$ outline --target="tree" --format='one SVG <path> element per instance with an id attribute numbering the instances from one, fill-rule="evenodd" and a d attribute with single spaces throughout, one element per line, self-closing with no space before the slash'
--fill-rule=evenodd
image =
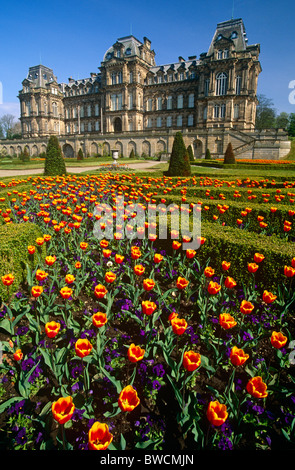
<path id="1" fill-rule="evenodd" d="M 255 126 L 258 131 L 263 129 L 274 128 L 276 123 L 276 112 L 272 100 L 268 98 L 265 95 L 261 94 L 257 96 L 259 102 L 256 109 L 256 117 Z"/>
<path id="2" fill-rule="evenodd" d="M 61 148 L 58 140 L 56 136 L 51 136 L 49 139 L 46 151 L 45 165 L 44 170 L 44 175 L 59 176 L 66 174 L 66 169 L 64 159 L 62 155 Z"/>
<path id="3" fill-rule="evenodd" d="M 191 161 L 195 161 L 194 160 L 193 150 L 191 145 L 190 144 L 187 148 L 188 153 L 189 157 L 190 162 Z"/>
<path id="4" fill-rule="evenodd" d="M 284 112 L 281 112 L 280 114 L 276 116 L 276 124 L 275 126 L 278 130 L 278 128 L 287 129 L 289 122 L 289 117 L 288 113 Z"/>
<path id="5" fill-rule="evenodd" d="M 135 159 L 135 153 L 133 147 L 130 152 L 129 157 L 131 159 Z"/>
<path id="6" fill-rule="evenodd" d="M 179 130 L 175 135 L 170 158 L 169 166 L 167 174 L 169 176 L 191 176 L 191 170 L 188 151 L 184 143 L 182 135 Z"/>
<path id="7" fill-rule="evenodd" d="M 226 150 L 224 157 L 224 164 L 235 164 L 236 162 L 235 157 L 232 146 L 231 142 L 229 142 L 229 143 Z"/>
<path id="8" fill-rule="evenodd" d="M 295 137 L 295 113 L 291 113 L 289 118 L 288 135 L 291 137 Z"/>
<path id="9" fill-rule="evenodd" d="M 205 159 L 211 159 L 211 153 L 208 147 L 206 150 L 205 157 Z"/>
<path id="10" fill-rule="evenodd" d="M 83 160 L 84 158 L 82 149 L 80 148 L 77 155 L 77 160 Z"/>
<path id="11" fill-rule="evenodd" d="M 11 114 L 4 114 L 0 119 L 0 126 L 2 130 L 2 132 L 5 138 L 9 138 L 9 137 L 14 126 L 16 125 L 15 120 L 15 116 Z"/>

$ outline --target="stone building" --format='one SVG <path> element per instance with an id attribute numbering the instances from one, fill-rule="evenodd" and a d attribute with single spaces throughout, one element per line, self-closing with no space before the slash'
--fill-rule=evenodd
<path id="1" fill-rule="evenodd" d="M 207 52 L 186 58 L 180 57 L 172 64 L 156 65 L 154 51 L 148 38 L 144 37 L 142 43 L 132 35 L 120 38 L 106 51 L 97 73 L 91 73 L 89 78 L 76 80 L 70 77 L 67 83 L 58 83 L 52 70 L 42 65 L 31 67 L 19 93 L 21 111 L 22 141 L 11 143 L 16 153 L 26 144 L 31 156 L 44 150 L 49 135 L 58 134 L 65 157 L 75 157 L 80 147 L 86 156 L 107 153 L 116 148 L 122 156 L 129 156 L 132 149 L 138 155 L 154 156 L 164 154 L 168 155 L 171 150 L 175 132 L 182 131 L 186 144 L 192 144 L 195 157 L 204 157 L 207 147 L 214 156 L 221 156 L 230 140 L 238 156 L 250 158 L 281 158 L 290 150 L 285 132 L 270 130 L 258 133 L 255 129 L 255 118 L 257 102 L 257 79 L 262 69 L 259 60 L 260 44 L 249 45 L 242 19 L 233 19 L 218 24 Z M 13 151 L 10 144 L 8 154 Z"/>

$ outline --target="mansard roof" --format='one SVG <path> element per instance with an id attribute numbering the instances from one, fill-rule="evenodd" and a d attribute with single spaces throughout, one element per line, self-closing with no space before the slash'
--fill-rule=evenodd
<path id="1" fill-rule="evenodd" d="M 244 24 L 242 19 L 240 18 L 238 19 L 233 19 L 219 23 L 218 23 L 209 48 L 207 53 L 207 57 L 213 54 L 215 47 L 218 47 L 218 42 L 224 39 L 231 41 L 234 45 L 236 51 L 245 51 L 249 45 L 247 43 L 248 41 Z"/>

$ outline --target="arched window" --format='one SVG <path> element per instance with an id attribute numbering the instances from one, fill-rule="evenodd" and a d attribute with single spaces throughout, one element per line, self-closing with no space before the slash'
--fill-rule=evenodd
<path id="1" fill-rule="evenodd" d="M 218 96 L 225 95 L 227 92 L 227 82 L 228 78 L 226 73 L 222 72 L 216 76 L 216 95 Z"/>
<path id="2" fill-rule="evenodd" d="M 241 91 L 241 76 L 237 76 L 236 79 L 236 94 L 239 95 L 240 95 Z"/>
<path id="3" fill-rule="evenodd" d="M 183 108 L 183 95 L 181 94 L 177 96 L 177 108 L 179 109 Z"/>
<path id="4" fill-rule="evenodd" d="M 167 99 L 167 110 L 173 109 L 172 108 L 172 96 L 168 96 Z"/>

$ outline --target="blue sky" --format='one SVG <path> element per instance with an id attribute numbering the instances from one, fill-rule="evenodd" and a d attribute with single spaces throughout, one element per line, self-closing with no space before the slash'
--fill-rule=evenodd
<path id="1" fill-rule="evenodd" d="M 1 5 L 0 14 L 0 80 L 3 90 L 2 104 L 0 104 L 0 115 L 8 112 L 19 116 L 19 105 L 17 96 L 22 80 L 26 77 L 29 67 L 40 63 L 53 69 L 59 82 L 67 82 L 69 77 L 78 78 L 86 78 L 93 72 L 97 72 L 105 52 L 117 39 L 131 33 L 140 40 L 145 36 L 149 38 L 156 53 L 155 61 L 158 65 L 177 61 L 179 56 L 187 57 L 193 55 L 197 55 L 208 50 L 217 23 L 230 19 L 232 15 L 233 0 L 209 0 L 205 1 L 193 0 L 153 0 L 149 1 L 113 0 L 109 2 L 98 0 L 52 0 L 48 2 L 15 0 Z M 260 43 L 261 47 L 260 61 L 263 68 L 258 80 L 258 92 L 272 99 L 277 112 L 295 112 L 295 104 L 289 103 L 289 82 L 295 79 L 295 56 L 294 33 L 295 3 L 287 0 L 234 0 L 234 17 L 243 19 L 250 44 Z"/>

